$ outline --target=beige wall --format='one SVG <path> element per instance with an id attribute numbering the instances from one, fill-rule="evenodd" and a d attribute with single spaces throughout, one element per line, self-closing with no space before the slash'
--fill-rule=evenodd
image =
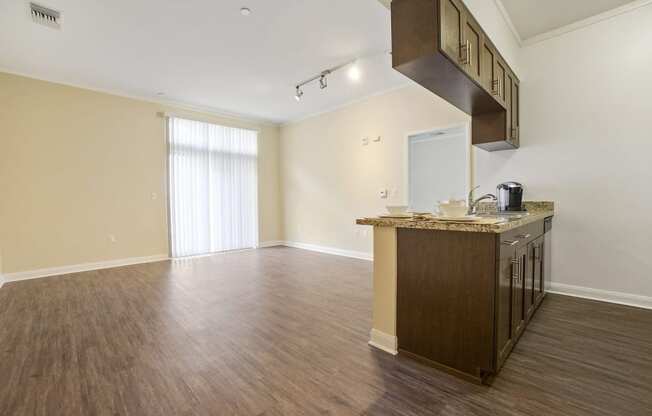
<path id="1" fill-rule="evenodd" d="M 262 125 L 191 112 L 152 103 L 0 73 L 0 246 L 4 273 L 8 273 L 100 261 L 164 254 L 168 253 L 166 206 L 166 152 L 164 119 L 157 116 L 157 112 L 166 111 L 228 125 L 260 129 L 259 167 L 260 241 L 278 240 L 281 236 L 279 202 L 278 157 L 279 128 L 275 126 Z M 116 242 L 110 242 L 109 235 L 115 236 Z"/>
<path id="2" fill-rule="evenodd" d="M 406 199 L 406 170 L 407 134 L 470 121 L 469 117 L 431 93 L 416 85 L 410 86 L 371 98 L 332 112 L 281 127 L 281 171 L 285 240 L 370 254 L 372 250 L 371 227 L 355 226 L 355 219 L 384 212 L 386 204 L 403 203 Z M 381 142 L 372 142 L 367 146 L 362 146 L 361 138 L 381 136 Z M 393 191 L 387 200 L 379 198 L 380 188 Z"/>

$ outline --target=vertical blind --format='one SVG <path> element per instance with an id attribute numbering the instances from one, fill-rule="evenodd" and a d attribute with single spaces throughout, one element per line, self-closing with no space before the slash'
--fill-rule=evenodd
<path id="1" fill-rule="evenodd" d="M 228 127 L 170 116 L 168 123 L 169 151 L 169 194 L 171 250 L 174 257 L 189 256 L 236 249 L 255 247 L 258 241 L 257 184 L 257 131 Z"/>

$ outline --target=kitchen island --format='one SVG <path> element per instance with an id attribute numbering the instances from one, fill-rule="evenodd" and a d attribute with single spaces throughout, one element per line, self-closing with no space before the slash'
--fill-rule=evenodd
<path id="1" fill-rule="evenodd" d="M 373 321 L 370 344 L 393 354 L 400 353 L 473 381 L 487 383 L 497 374 L 543 299 L 545 292 L 544 269 L 551 254 L 545 250 L 544 233 L 554 214 L 554 204 L 550 202 L 525 202 L 529 215 L 509 220 L 488 216 L 480 223 L 452 223 L 426 219 L 365 218 L 357 220 L 357 224 L 374 226 L 374 286 Z"/>

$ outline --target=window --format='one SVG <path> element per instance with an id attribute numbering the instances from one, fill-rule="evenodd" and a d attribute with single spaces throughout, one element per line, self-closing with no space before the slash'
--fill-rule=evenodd
<path id="1" fill-rule="evenodd" d="M 168 123 L 169 157 L 169 196 L 171 252 L 173 257 L 189 256 L 229 250 L 255 247 L 258 241 L 257 174 L 257 131 L 222 126 L 170 116 Z"/>

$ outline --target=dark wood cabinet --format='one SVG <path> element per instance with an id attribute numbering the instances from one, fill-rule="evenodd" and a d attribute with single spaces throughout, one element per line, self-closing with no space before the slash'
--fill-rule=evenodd
<path id="1" fill-rule="evenodd" d="M 441 369 L 478 382 L 487 382 L 499 371 L 543 299 L 544 291 L 543 272 L 543 220 L 499 234 L 405 229 L 397 229 L 397 332 L 399 352 Z"/>
<path id="2" fill-rule="evenodd" d="M 526 317 L 529 321 L 534 314 L 544 295 L 543 264 L 544 240 L 542 236 L 528 244 L 527 251 L 527 266 L 524 290 L 525 295 L 524 302 L 526 313 Z"/>
<path id="3" fill-rule="evenodd" d="M 476 20 L 461 0 L 393 0 L 392 5 L 392 51 L 393 67 L 397 70 L 473 117 L 472 143 L 488 151 L 518 148 L 520 144 L 518 126 L 519 104 L 519 81 Z"/>
<path id="4" fill-rule="evenodd" d="M 463 45 L 463 7 L 459 0 L 443 0 L 439 2 L 440 15 L 441 51 L 447 55 L 451 61 L 461 63 L 462 57 L 461 45 Z"/>

